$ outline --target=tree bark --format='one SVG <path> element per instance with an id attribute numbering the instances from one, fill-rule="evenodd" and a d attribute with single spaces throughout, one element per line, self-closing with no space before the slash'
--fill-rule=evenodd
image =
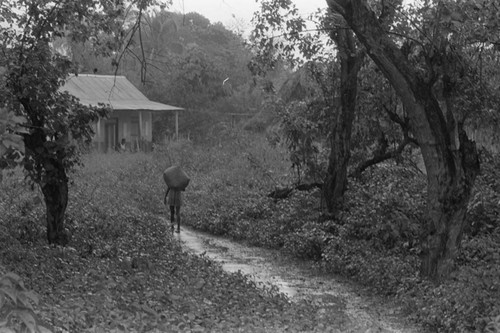
<path id="1" fill-rule="evenodd" d="M 421 267 L 421 274 L 439 281 L 446 279 L 454 269 L 454 262 L 458 254 L 462 234 L 466 224 L 465 215 L 473 184 L 479 169 L 478 155 L 475 144 L 467 138 L 465 131 L 461 130 L 460 135 L 460 149 L 447 156 L 447 161 L 437 158 L 424 158 L 428 175 L 428 204 L 429 217 L 424 237 Z"/>
<path id="2" fill-rule="evenodd" d="M 352 126 L 355 114 L 357 93 L 357 77 L 364 57 L 364 53 L 357 52 L 352 32 L 346 29 L 340 29 L 332 38 L 337 44 L 341 67 L 340 80 L 340 111 L 336 111 L 336 118 L 331 132 L 330 141 L 330 151 L 327 172 L 323 189 L 323 196 L 325 200 L 327 211 L 334 214 L 342 204 L 344 195 L 347 185 L 347 169 L 350 158 Z"/>
<path id="3" fill-rule="evenodd" d="M 68 179 L 64 168 L 61 163 L 55 161 L 51 161 L 54 167 L 52 174 L 48 177 L 47 182 L 41 186 L 44 195 L 46 207 L 47 237 L 49 244 L 56 244 L 65 246 L 68 242 L 68 236 L 65 231 L 64 226 L 64 221 L 68 200 Z"/>
<path id="4" fill-rule="evenodd" d="M 49 244 L 66 245 L 69 240 L 64 228 L 64 222 L 65 214 L 68 202 L 68 179 L 63 162 L 63 156 L 58 156 L 63 153 L 59 153 L 50 152 L 47 148 L 48 142 L 43 130 L 39 128 L 34 128 L 31 133 L 24 136 L 25 149 L 30 166 L 30 168 L 35 168 L 35 177 L 34 181 L 39 184 L 43 194 L 46 207 L 47 239 Z"/>
<path id="5" fill-rule="evenodd" d="M 479 169 L 478 155 L 474 143 L 469 140 L 456 121 L 451 121 L 451 110 L 443 110 L 432 91 L 433 82 L 417 72 L 384 30 L 374 13 L 369 8 L 364 0 L 327 0 L 329 7 L 342 15 L 363 45 L 367 48 L 367 52 L 387 78 L 396 91 L 408 113 L 411 130 L 421 149 L 427 173 L 428 191 L 427 203 L 428 207 L 428 218 L 427 229 L 424 239 L 421 274 L 439 282 L 448 277 L 453 268 L 465 222 L 466 207 L 470 197 L 472 187 Z"/>

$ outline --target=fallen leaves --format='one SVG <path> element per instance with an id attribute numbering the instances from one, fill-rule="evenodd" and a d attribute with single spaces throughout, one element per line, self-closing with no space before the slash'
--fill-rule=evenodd
<path id="1" fill-rule="evenodd" d="M 9 221 L 0 221 L 0 226 L 9 231 L 2 253 L 9 254 L 0 258 L 7 269 L 19 273 L 28 288 L 39 295 L 40 303 L 35 309 L 37 317 L 42 319 L 53 332 L 229 332 L 277 332 L 287 324 L 291 333 L 295 328 L 315 330 L 315 308 L 307 304 L 292 304 L 285 298 L 260 290 L 242 274 L 224 272 L 221 267 L 206 258 L 184 253 L 157 212 L 162 203 L 138 199 L 139 193 L 158 193 L 157 180 L 151 175 L 143 175 L 140 170 L 153 170 L 149 156 L 138 154 L 135 159 L 113 163 L 102 163 L 102 155 L 95 161 L 91 159 L 86 168 L 77 173 L 71 189 L 71 200 L 67 215 L 67 226 L 73 235 L 71 247 L 66 248 L 47 246 L 43 235 L 32 236 L 29 243 L 19 245 L 12 230 L 23 220 L 20 210 L 9 207 Z M 31 197 L 27 195 L 15 204 L 23 205 L 23 199 L 30 203 Z M 43 211 L 39 205 L 28 213 Z M 121 155 L 110 159 L 131 157 Z"/>

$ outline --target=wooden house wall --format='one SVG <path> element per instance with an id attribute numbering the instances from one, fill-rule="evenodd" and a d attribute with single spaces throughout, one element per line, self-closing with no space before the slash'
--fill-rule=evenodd
<path id="1" fill-rule="evenodd" d="M 95 133 L 93 141 L 96 148 L 100 151 L 107 151 L 112 150 L 120 143 L 122 139 L 125 139 L 128 149 L 133 150 L 149 150 L 152 145 L 152 112 L 148 111 L 133 111 L 115 111 L 106 119 L 101 119 L 93 125 Z M 114 134 L 113 143 L 110 143 L 110 132 L 113 127 Z"/>

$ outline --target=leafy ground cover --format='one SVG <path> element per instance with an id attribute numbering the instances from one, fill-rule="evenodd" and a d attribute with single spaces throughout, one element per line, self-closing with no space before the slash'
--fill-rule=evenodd
<path id="1" fill-rule="evenodd" d="M 161 170 L 164 165 L 155 162 L 153 155 L 133 154 L 90 155 L 85 158 L 86 167 L 75 172 L 70 192 L 70 203 L 67 214 L 67 227 L 72 237 L 69 248 L 46 246 L 41 194 L 24 181 L 21 173 L 16 170 L 5 172 L 0 193 L 0 276 L 4 277 L 0 282 L 0 332 L 33 332 L 38 327 L 40 332 L 225 332 L 325 331 L 325 327 L 336 330 L 335 318 L 323 318 L 312 304 L 291 303 L 282 295 L 273 290 L 261 291 L 242 274 L 229 274 L 205 258 L 183 253 L 160 217 L 165 212 L 162 202 Z"/>
<path id="2" fill-rule="evenodd" d="M 193 180 L 186 194 L 185 222 L 198 229 L 247 241 L 254 245 L 280 249 L 297 257 L 316 261 L 318 266 L 326 271 L 348 277 L 382 294 L 397 298 L 406 304 L 409 315 L 432 331 L 441 332 L 468 332 L 499 331 L 498 323 L 500 314 L 500 207 L 499 158 L 483 155 L 482 172 L 478 180 L 468 216 L 470 225 L 464 236 L 457 270 L 451 280 L 441 285 L 435 285 L 419 277 L 420 232 L 425 218 L 425 177 L 411 164 L 390 162 L 371 169 L 360 179 L 351 181 L 344 210 L 335 218 L 322 217 L 320 195 L 317 190 L 306 192 L 296 191 L 287 199 L 277 201 L 265 196 L 276 187 L 292 183 L 286 152 L 276 147 L 270 148 L 262 138 L 250 138 L 240 134 L 238 140 L 209 150 L 193 147 L 185 143 L 177 143 L 157 151 L 156 162 L 165 164 L 174 161 L 188 168 Z"/>
<path id="3" fill-rule="evenodd" d="M 193 179 L 184 195 L 183 222 L 196 228 L 246 241 L 256 245 L 280 249 L 286 253 L 315 262 L 318 268 L 349 278 L 406 304 L 409 316 L 436 332 L 496 332 L 500 313 L 499 203 L 499 160 L 492 157 L 484 159 L 481 173 L 470 207 L 470 226 L 464 236 L 457 271 L 451 280 L 441 285 L 434 285 L 418 277 L 419 236 L 425 213 L 425 178 L 412 167 L 403 163 L 383 165 L 372 169 L 361 179 L 351 181 L 345 210 L 335 219 L 322 217 L 320 196 L 317 190 L 307 192 L 295 191 L 288 199 L 276 200 L 266 197 L 270 191 L 293 181 L 286 151 L 278 146 L 270 147 L 264 138 L 228 132 L 218 145 L 206 147 L 182 141 L 155 148 L 154 154 L 128 154 L 88 155 L 85 160 L 86 167 L 76 171 L 70 193 L 67 226 L 72 235 L 71 246 L 66 248 L 48 247 L 45 242 L 41 194 L 24 182 L 21 174 L 5 171 L 0 193 L 0 275 L 8 271 L 18 273 L 26 288 L 39 294 L 40 303 L 34 309 L 42 323 L 56 332 L 255 331 L 321 331 L 326 327 L 336 330 L 335 318 L 318 318 L 316 310 L 311 304 L 291 304 L 283 297 L 272 292 L 262 294 L 244 276 L 227 274 L 207 260 L 182 253 L 159 218 L 165 211 L 162 201 L 165 188 L 161 178 L 161 171 L 173 164 L 180 164 Z M 24 297 L 24 302 L 33 303 L 30 297 Z"/>

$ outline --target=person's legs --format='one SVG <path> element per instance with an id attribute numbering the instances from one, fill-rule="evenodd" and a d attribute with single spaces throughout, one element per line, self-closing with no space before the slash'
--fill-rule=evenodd
<path id="1" fill-rule="evenodd" d="M 181 232 L 180 231 L 180 206 L 176 206 L 175 209 L 176 213 L 177 227 L 177 233 Z"/>
<path id="2" fill-rule="evenodd" d="M 175 222 L 174 218 L 175 214 L 175 206 L 172 206 L 171 204 L 170 209 L 170 214 L 171 228 L 172 232 L 174 231 L 175 227 Z"/>

